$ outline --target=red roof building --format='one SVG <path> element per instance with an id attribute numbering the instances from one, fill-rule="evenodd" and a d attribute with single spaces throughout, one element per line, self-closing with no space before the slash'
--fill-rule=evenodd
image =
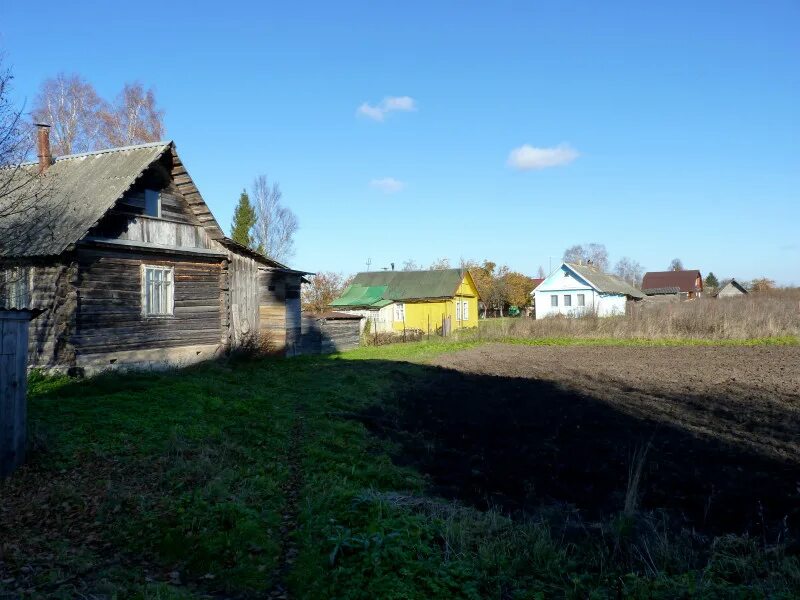
<path id="1" fill-rule="evenodd" d="M 651 295 L 659 290 L 671 288 L 676 288 L 683 295 L 685 294 L 688 298 L 692 298 L 700 296 L 703 290 L 703 282 L 701 274 L 699 270 L 683 270 L 679 271 L 647 272 L 642 281 L 642 290 L 646 295 Z"/>

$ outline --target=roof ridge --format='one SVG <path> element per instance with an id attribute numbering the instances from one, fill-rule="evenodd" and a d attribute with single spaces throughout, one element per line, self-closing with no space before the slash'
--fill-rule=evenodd
<path id="1" fill-rule="evenodd" d="M 125 146 L 115 147 L 91 151 L 60 156 L 54 158 L 55 162 L 59 161 L 109 153 L 121 152 L 162 146 L 168 146 L 174 142 L 171 140 L 164 140 L 162 141 L 150 142 Z"/>
<path id="2" fill-rule="evenodd" d="M 142 149 L 170 145 L 174 143 L 172 140 L 161 140 L 163 141 L 150 142 L 126 146 L 108 148 L 54 157 L 54 162 L 59 162 L 64 160 L 68 160 L 104 154 Z M 39 161 L 26 161 L 18 164 L 4 165 L 0 166 L 0 168 L 13 168 L 17 167 L 37 165 Z"/>

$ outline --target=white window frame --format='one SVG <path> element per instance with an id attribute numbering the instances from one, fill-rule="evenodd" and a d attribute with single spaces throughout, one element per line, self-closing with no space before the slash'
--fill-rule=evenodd
<path id="1" fill-rule="evenodd" d="M 376 310 L 372 309 L 371 308 L 369 317 L 373 324 L 377 324 L 381 322 L 380 315 L 380 310 Z"/>
<path id="2" fill-rule="evenodd" d="M 571 307 L 572 305 L 572 298 L 571 294 L 564 294 L 564 307 Z"/>
<path id="3" fill-rule="evenodd" d="M 145 200 L 144 215 L 157 218 L 161 218 L 162 214 L 161 207 L 161 196 L 159 191 L 150 189 L 145 189 Z"/>
<path id="4" fill-rule="evenodd" d="M 551 302 L 550 306 L 553 307 L 559 307 L 558 296 L 557 294 L 553 294 L 550 296 Z"/>
<path id="5" fill-rule="evenodd" d="M 149 265 L 143 264 L 141 269 L 142 313 L 145 318 L 170 318 L 174 316 L 174 267 L 161 265 Z M 160 274 L 160 278 L 152 277 L 148 278 L 149 273 Z M 157 302 L 158 306 L 153 307 Z"/>
<path id="6" fill-rule="evenodd" d="M 0 272 L 0 276 L 2 276 L 2 284 L 0 284 L 0 292 L 2 292 L 2 297 L 0 297 L 0 307 L 12 309 L 30 308 L 32 284 L 32 267 L 11 267 Z"/>
<path id="7" fill-rule="evenodd" d="M 405 307 L 404 303 L 398 303 L 400 302 L 394 304 L 394 320 L 400 322 L 405 322 Z"/>
<path id="8" fill-rule="evenodd" d="M 461 301 L 457 299 L 456 304 L 456 318 L 457 322 L 462 320 L 462 315 L 461 317 L 462 312 L 462 308 Z"/>
<path id="9" fill-rule="evenodd" d="M 585 307 L 585 294 L 581 293 L 577 293 L 577 306 L 580 307 Z"/>
<path id="10" fill-rule="evenodd" d="M 469 320 L 469 305 L 467 300 L 463 300 L 465 301 L 462 301 L 462 320 L 465 321 Z"/>

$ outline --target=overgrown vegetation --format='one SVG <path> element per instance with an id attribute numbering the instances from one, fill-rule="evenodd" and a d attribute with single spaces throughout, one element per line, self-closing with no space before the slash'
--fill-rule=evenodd
<path id="1" fill-rule="evenodd" d="M 84 381 L 31 377 L 30 408 L 33 448 L 29 465 L 0 486 L 0 590 L 32 597 L 186 598 L 207 595 L 261 597 L 285 582 L 296 598 L 349 598 L 732 597 L 792 597 L 800 592 L 800 561 L 787 548 L 787 540 L 730 535 L 713 539 L 683 529 L 664 514 L 636 510 L 635 496 L 602 519 L 589 520 L 570 506 L 550 505 L 513 519 L 499 510 L 480 510 L 430 494 L 430 480 L 417 469 L 392 461 L 398 449 L 394 441 L 373 435 L 364 418 L 377 406 L 390 421 L 398 398 L 440 371 L 422 362 L 442 352 L 476 345 L 477 341 L 438 341 L 365 348 L 340 356 L 209 364 L 175 373 L 111 375 Z M 297 485 L 297 513 L 292 517 L 288 505 L 292 485 Z M 290 475 L 292 457 L 297 461 L 297 483 Z M 288 513 L 294 521 L 282 528 Z"/>
<path id="2" fill-rule="evenodd" d="M 800 335 L 800 291 L 788 290 L 765 293 L 753 293 L 745 297 L 725 298 L 703 298 L 686 302 L 643 304 L 632 306 L 628 315 L 601 318 L 591 314 L 579 318 L 557 317 L 538 320 L 526 319 L 487 320 L 483 322 L 479 334 L 482 338 L 612 338 L 623 339 L 638 338 L 651 340 L 666 339 L 706 339 L 710 340 L 768 338 Z"/>

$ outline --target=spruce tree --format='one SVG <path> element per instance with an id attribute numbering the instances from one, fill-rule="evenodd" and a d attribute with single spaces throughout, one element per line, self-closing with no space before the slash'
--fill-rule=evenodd
<path id="1" fill-rule="evenodd" d="M 713 273 L 714 272 L 710 272 L 705 279 L 705 286 L 708 288 L 715 288 L 719 287 L 719 283 L 716 277 Z"/>
<path id="2" fill-rule="evenodd" d="M 240 244 L 247 247 L 251 247 L 254 240 L 251 234 L 252 229 L 257 220 L 256 212 L 250 201 L 246 190 L 243 190 L 235 210 L 231 230 L 231 239 Z"/>

